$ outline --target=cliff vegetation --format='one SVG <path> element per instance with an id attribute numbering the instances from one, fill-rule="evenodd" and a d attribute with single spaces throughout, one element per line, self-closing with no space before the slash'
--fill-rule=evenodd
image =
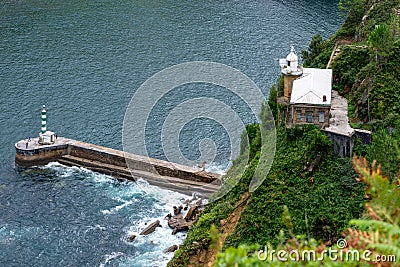
<path id="1" fill-rule="evenodd" d="M 274 162 L 262 185 L 252 193 L 248 193 L 248 187 L 260 157 L 259 125 L 248 125 L 250 147 L 242 150 L 242 154 L 228 173 L 227 177 L 239 179 L 239 183 L 224 197 L 207 205 L 205 211 L 189 232 L 188 237 L 167 266 L 321 266 L 321 261 L 296 261 L 260 260 L 258 251 L 268 249 L 291 251 L 315 250 L 318 257 L 327 248 L 338 249 L 337 240 L 345 237 L 348 249 L 371 250 L 372 256 L 390 254 L 397 257 L 397 261 L 382 266 L 397 266 L 400 259 L 399 239 L 400 201 L 399 183 L 400 142 L 400 0 L 340 0 L 339 9 L 346 17 L 344 24 L 333 36 L 325 40 L 318 34 L 313 37 L 307 51 L 301 51 L 305 67 L 325 68 L 329 63 L 334 75 L 334 89 L 349 100 L 350 120 L 352 127 L 373 130 L 372 145 L 364 145 L 357 139 L 354 151 L 360 158 L 349 159 L 333 156 L 331 141 L 317 127 L 308 127 L 287 129 L 281 126 L 277 127 L 277 144 Z M 275 102 L 283 87 L 281 78 L 271 89 L 268 102 L 277 122 L 280 106 Z M 324 257 L 323 266 L 370 266 L 368 261 L 348 261 L 334 260 Z M 242 177 L 236 177 L 239 168 L 246 168 Z M 336 56 L 329 62 L 334 50 Z M 243 160 L 250 154 L 250 161 Z"/>

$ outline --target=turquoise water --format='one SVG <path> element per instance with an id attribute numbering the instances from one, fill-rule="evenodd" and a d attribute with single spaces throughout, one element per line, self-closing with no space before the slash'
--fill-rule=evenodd
<path id="1" fill-rule="evenodd" d="M 122 148 L 122 126 L 125 110 L 136 89 L 152 75 L 174 64 L 198 60 L 219 62 L 238 69 L 250 77 L 261 89 L 266 96 L 279 71 L 277 59 L 286 55 L 290 44 L 294 43 L 298 52 L 306 48 L 312 35 L 319 31 L 325 38 L 336 31 L 342 20 L 337 12 L 336 1 L 132 1 L 125 0 L 78 1 L 13 0 L 0 2 L 0 102 L 2 114 L 0 118 L 1 154 L 0 179 L 0 261 L 3 266 L 97 266 L 101 265 L 144 266 L 164 265 L 169 256 L 162 253 L 165 247 L 182 241 L 183 236 L 171 237 L 167 228 L 158 229 L 157 235 L 139 240 L 131 244 L 124 242 L 127 235 L 138 230 L 146 221 L 164 217 L 170 210 L 171 203 L 177 203 L 182 196 L 177 194 L 170 199 L 165 199 L 166 191 L 152 188 L 146 193 L 134 184 L 116 182 L 108 177 L 83 170 L 53 165 L 25 170 L 14 167 L 14 142 L 29 136 L 37 136 L 40 129 L 40 107 L 45 103 L 48 108 L 48 128 L 64 136 L 118 149 Z M 198 96 L 216 97 L 230 103 L 246 123 L 253 120 L 233 94 L 212 86 L 196 85 L 177 88 L 154 105 L 147 136 L 149 155 L 163 159 L 160 143 L 160 126 L 171 108 L 186 99 Z M 211 121 L 198 119 L 187 124 L 181 133 L 182 151 L 188 158 L 198 157 L 198 141 L 206 136 L 217 140 L 220 164 L 227 160 L 228 150 L 227 134 L 222 127 Z"/>

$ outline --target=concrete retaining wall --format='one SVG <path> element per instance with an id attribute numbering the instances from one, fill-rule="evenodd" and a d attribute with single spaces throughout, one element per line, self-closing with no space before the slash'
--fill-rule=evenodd
<path id="1" fill-rule="evenodd" d="M 332 140 L 334 152 L 335 155 L 339 155 L 341 157 L 352 157 L 353 150 L 354 144 L 354 136 L 352 135 L 348 136 L 337 133 L 330 132 L 328 131 L 324 131 L 327 136 Z"/>
<path id="2" fill-rule="evenodd" d="M 360 138 L 363 144 L 371 144 L 372 140 L 372 133 L 370 131 L 358 129 L 355 129 L 355 135 L 359 138 Z"/>
<path id="3" fill-rule="evenodd" d="M 353 150 L 355 139 L 356 137 L 360 138 L 363 144 L 371 144 L 372 139 L 372 135 L 370 131 L 355 129 L 354 129 L 353 133 L 349 134 L 350 135 L 345 135 L 338 133 L 333 132 L 331 131 L 323 130 L 332 141 L 334 150 L 334 154 L 338 155 L 341 157 L 352 157 L 353 155 Z"/>

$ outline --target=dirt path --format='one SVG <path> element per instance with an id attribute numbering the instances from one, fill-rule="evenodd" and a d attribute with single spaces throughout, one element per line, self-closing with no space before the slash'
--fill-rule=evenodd
<path id="1" fill-rule="evenodd" d="M 192 267 L 205 266 L 209 267 L 213 266 L 215 259 L 216 261 L 216 256 L 219 251 L 223 246 L 227 237 L 234 231 L 239 220 L 242 212 L 247 206 L 247 202 L 252 193 L 248 192 L 241 196 L 240 200 L 237 204 L 233 212 L 225 220 L 221 220 L 221 225 L 218 230 L 220 235 L 218 242 L 218 250 L 210 247 L 206 250 L 201 250 L 199 254 L 190 256 L 188 267 Z"/>

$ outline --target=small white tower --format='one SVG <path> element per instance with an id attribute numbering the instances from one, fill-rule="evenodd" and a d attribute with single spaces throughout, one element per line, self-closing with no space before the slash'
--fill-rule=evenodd
<path id="1" fill-rule="evenodd" d="M 39 144 L 43 145 L 47 145 L 52 144 L 55 142 L 55 133 L 50 131 L 47 131 L 47 113 L 45 105 L 43 105 L 41 113 L 41 131 L 39 134 Z"/>
<path id="2" fill-rule="evenodd" d="M 292 45 L 291 44 L 291 49 L 289 54 L 287 55 L 286 59 L 280 59 L 280 61 L 281 71 L 284 76 L 284 98 L 286 101 L 290 101 L 292 90 L 293 81 L 299 77 L 303 74 L 303 72 L 302 65 L 301 67 L 298 63 L 298 57 L 295 52 L 294 46 Z"/>
<path id="3" fill-rule="evenodd" d="M 291 50 L 289 54 L 286 58 L 287 62 L 287 65 L 291 72 L 295 72 L 298 71 L 298 57 L 295 53 L 295 50 L 293 45 L 291 45 Z"/>
<path id="4" fill-rule="evenodd" d="M 289 54 L 287 55 L 286 59 L 282 59 L 280 60 L 280 64 L 282 69 L 282 73 L 284 74 L 288 74 L 297 75 L 300 73 L 302 73 L 302 69 L 300 65 L 299 67 L 298 61 L 298 57 L 295 52 L 294 46 L 292 45 L 291 44 L 291 49 Z"/>

